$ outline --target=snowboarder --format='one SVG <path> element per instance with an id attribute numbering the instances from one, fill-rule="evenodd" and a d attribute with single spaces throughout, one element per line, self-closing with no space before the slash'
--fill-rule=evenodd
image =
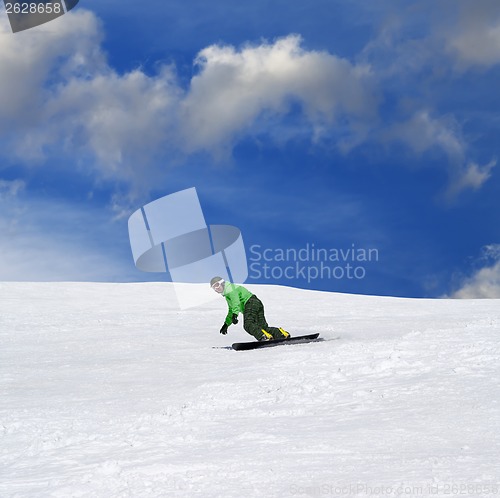
<path id="1" fill-rule="evenodd" d="M 231 324 L 238 324 L 238 314 L 243 313 L 244 322 L 243 326 L 246 332 L 253 336 L 259 341 L 267 341 L 275 339 L 282 339 L 290 338 L 290 334 L 281 327 L 270 327 L 265 319 L 263 303 L 253 294 L 243 286 L 227 282 L 221 277 L 215 277 L 210 280 L 210 285 L 214 291 L 224 296 L 227 302 L 229 310 L 224 323 L 219 332 L 224 335 L 227 334 L 228 328 Z"/>

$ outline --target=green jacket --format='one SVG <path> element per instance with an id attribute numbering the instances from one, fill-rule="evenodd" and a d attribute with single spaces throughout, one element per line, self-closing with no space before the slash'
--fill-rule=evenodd
<path id="1" fill-rule="evenodd" d="M 232 324 L 232 315 L 235 314 L 237 315 L 244 312 L 244 308 L 246 303 L 253 295 L 252 293 L 242 286 L 233 284 L 227 281 L 224 286 L 223 296 L 224 296 L 227 302 L 229 310 L 225 320 L 225 322 L 228 326 Z"/>

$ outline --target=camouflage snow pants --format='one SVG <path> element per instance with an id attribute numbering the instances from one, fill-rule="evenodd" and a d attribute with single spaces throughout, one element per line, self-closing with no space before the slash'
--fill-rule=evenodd
<path id="1" fill-rule="evenodd" d="M 276 339 L 283 337 L 278 328 L 274 327 L 269 327 L 265 317 L 263 303 L 254 295 L 249 298 L 249 299 L 245 305 L 243 314 L 244 318 L 243 326 L 245 331 L 256 338 L 257 340 L 261 340 L 264 336 L 262 329 L 266 330 L 270 334 Z"/>

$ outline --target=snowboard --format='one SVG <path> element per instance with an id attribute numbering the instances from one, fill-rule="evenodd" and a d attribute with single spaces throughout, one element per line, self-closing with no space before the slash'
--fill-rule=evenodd
<path id="1" fill-rule="evenodd" d="M 318 340 L 319 332 L 314 334 L 292 337 L 289 339 L 279 339 L 268 341 L 257 341 L 247 342 L 233 343 L 232 348 L 237 351 L 258 349 L 263 348 L 272 347 L 281 345 L 285 345 L 305 343 L 312 342 Z"/>

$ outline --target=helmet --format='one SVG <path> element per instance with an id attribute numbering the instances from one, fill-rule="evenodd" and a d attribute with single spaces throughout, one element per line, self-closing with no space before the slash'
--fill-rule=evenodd
<path id="1" fill-rule="evenodd" d="M 216 276 L 212 278 L 210 282 L 210 285 L 211 287 L 217 282 L 225 280 L 223 278 L 219 276 Z"/>

